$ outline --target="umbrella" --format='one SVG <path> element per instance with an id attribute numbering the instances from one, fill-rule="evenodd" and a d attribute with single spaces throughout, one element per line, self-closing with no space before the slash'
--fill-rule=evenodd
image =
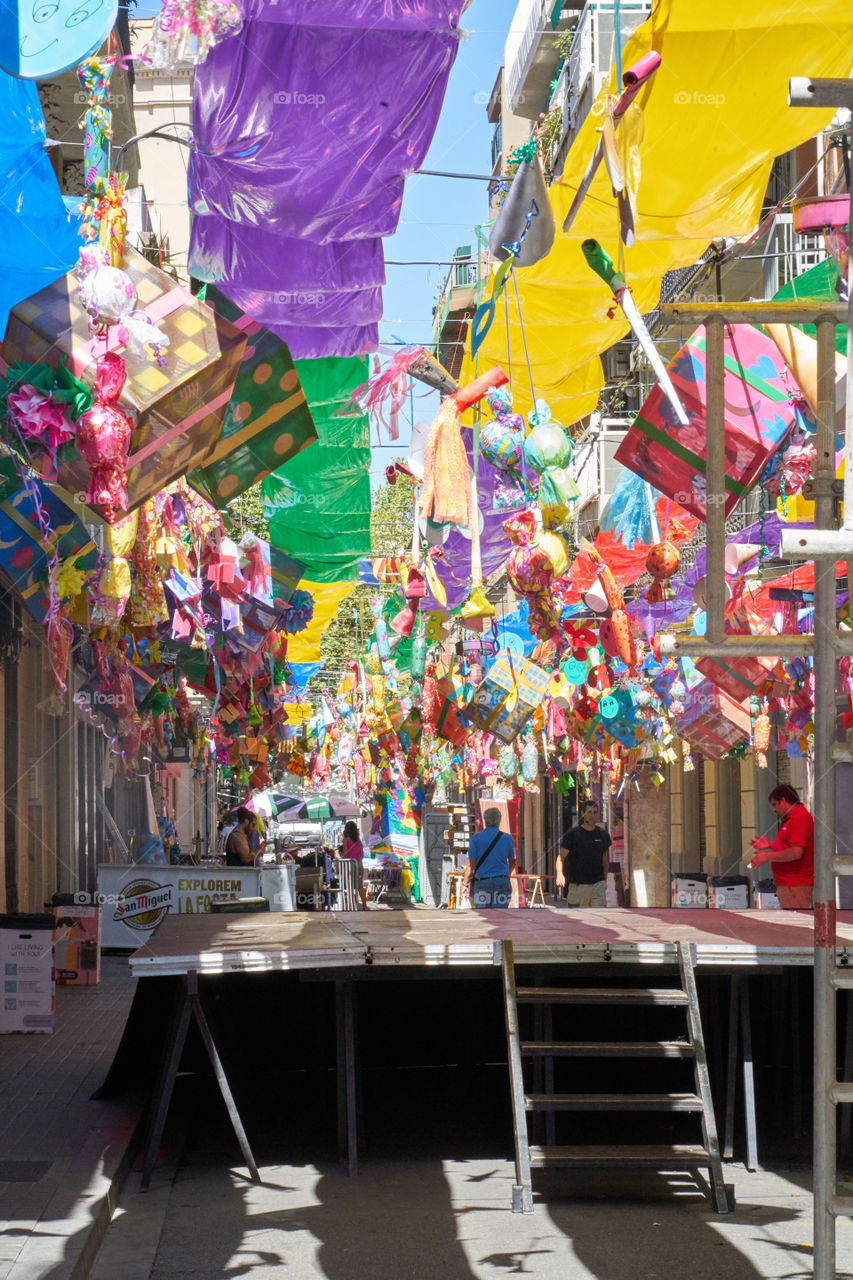
<path id="1" fill-rule="evenodd" d="M 277 810 L 278 819 L 283 821 L 298 820 L 322 821 L 332 818 L 357 818 L 361 816 L 360 808 L 344 797 L 340 796 L 294 796 L 281 793 L 271 793 L 270 797 Z"/>

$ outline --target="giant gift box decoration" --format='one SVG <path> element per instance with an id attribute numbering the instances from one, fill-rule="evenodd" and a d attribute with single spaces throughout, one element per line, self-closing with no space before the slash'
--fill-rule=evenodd
<path id="1" fill-rule="evenodd" d="M 464 710 L 465 716 L 471 723 L 508 743 L 514 739 L 530 718 L 545 696 L 551 678 L 550 673 L 524 658 L 515 657 L 508 651 L 504 651 L 496 659 Z"/>
<path id="2" fill-rule="evenodd" d="M 218 440 L 203 466 L 187 477 L 193 487 L 219 510 L 317 439 L 313 418 L 287 346 L 267 329 L 244 314 L 242 310 L 217 290 L 208 286 L 204 298 L 214 311 L 246 335 L 247 344 Z"/>
<path id="3" fill-rule="evenodd" d="M 735 745 L 748 737 L 750 725 L 749 711 L 708 680 L 704 680 L 684 697 L 684 711 L 677 721 L 678 734 L 689 743 L 691 748 L 711 760 L 719 760 Z"/>
<path id="4" fill-rule="evenodd" d="M 719 657 L 704 657 L 696 659 L 696 668 L 709 680 L 737 702 L 742 702 L 752 696 L 759 695 L 775 665 L 775 660 L 748 656 L 730 656 L 725 660 Z"/>
<path id="5" fill-rule="evenodd" d="M 205 461 L 219 437 L 246 342 L 246 335 L 193 296 L 135 251 L 127 249 L 123 268 L 136 287 L 138 309 L 169 338 L 162 365 L 117 343 L 111 332 L 110 351 L 118 351 L 125 360 L 127 379 L 118 404 L 134 416 L 135 425 L 127 465 L 128 508 L 132 510 L 172 482 Z M 47 361 L 54 368 L 64 354 L 71 373 L 89 383 L 94 373 L 94 363 L 106 350 L 105 339 L 90 336 L 88 315 L 79 302 L 76 275 L 71 272 L 12 309 L 3 345 L 3 358 L 9 363 Z M 72 443 L 64 445 L 59 455 L 57 481 L 70 493 L 84 492 L 89 482 L 89 469 Z"/>
<path id="6" fill-rule="evenodd" d="M 49 590 L 49 564 L 55 552 L 60 562 L 72 560 L 77 570 L 84 571 L 94 568 L 98 558 L 98 551 L 87 530 L 78 517 L 49 486 L 33 479 L 27 486 L 0 502 L 0 545 L 3 557 L 3 566 L 31 615 L 39 622 L 44 622 L 50 605 Z"/>
<path id="7" fill-rule="evenodd" d="M 751 325 L 733 325 L 724 330 L 725 466 L 725 512 L 727 516 L 754 484 L 770 456 L 784 443 L 794 427 L 803 428 L 805 397 L 772 340 Z M 681 427 L 659 385 L 654 386 L 614 458 L 704 521 L 706 510 L 706 359 L 704 327 L 700 326 L 666 368 L 690 421 Z"/>

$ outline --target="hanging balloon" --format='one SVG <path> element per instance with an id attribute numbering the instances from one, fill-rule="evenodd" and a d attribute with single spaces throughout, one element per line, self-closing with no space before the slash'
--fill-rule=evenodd
<path id="1" fill-rule="evenodd" d="M 668 540 L 664 540 L 652 546 L 646 556 L 645 567 L 654 580 L 645 593 L 646 600 L 651 604 L 658 603 L 665 599 L 663 584 L 669 580 L 676 572 L 680 563 L 680 553 L 676 545 Z"/>

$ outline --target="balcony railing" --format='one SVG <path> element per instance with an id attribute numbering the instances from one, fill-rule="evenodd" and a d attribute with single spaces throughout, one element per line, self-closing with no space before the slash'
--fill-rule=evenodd
<path id="1" fill-rule="evenodd" d="M 608 73 L 614 57 L 614 0 L 589 0 L 580 14 L 572 43 L 552 100 L 552 106 L 561 105 L 563 112 L 562 138 L 556 150 L 567 150 L 590 110 L 600 87 L 602 77 Z M 623 48 L 632 33 L 645 19 L 651 11 L 651 0 L 620 0 L 620 33 Z"/>

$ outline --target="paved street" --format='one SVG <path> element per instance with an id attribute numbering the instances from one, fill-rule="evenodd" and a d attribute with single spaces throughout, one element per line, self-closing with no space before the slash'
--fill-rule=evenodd
<path id="1" fill-rule="evenodd" d="M 123 1028 L 135 986 L 124 957 L 103 957 L 101 983 L 93 987 L 57 987 L 55 1030 L 53 1036 L 0 1036 L 0 1093 L 4 1102 L 0 1118 L 0 1280 L 58 1280 L 78 1274 L 74 1268 L 84 1263 L 108 1220 L 107 1197 L 115 1187 L 140 1112 L 127 1098 L 93 1102 L 91 1095 L 102 1082 Z"/>
<path id="2" fill-rule="evenodd" d="M 621 1182 L 588 1175 L 544 1180 L 534 1215 L 522 1218 L 508 1211 L 513 1166 L 504 1159 L 416 1159 L 367 1163 L 357 1179 L 348 1179 L 336 1165 L 263 1165 L 263 1186 L 251 1186 L 238 1169 L 207 1162 L 182 1164 L 173 1183 L 164 1180 L 148 1194 L 129 1189 L 110 1231 L 92 1280 L 211 1280 L 222 1275 L 263 1280 L 289 1276 L 304 1280 L 489 1280 L 508 1275 L 529 1275 L 545 1280 L 799 1280 L 811 1275 L 811 1200 L 803 1173 L 748 1173 L 736 1165 L 726 1173 L 737 1185 L 738 1209 L 730 1219 L 717 1219 L 684 1175 Z M 839 1223 L 839 1278 L 853 1275 L 853 1224 Z"/>

